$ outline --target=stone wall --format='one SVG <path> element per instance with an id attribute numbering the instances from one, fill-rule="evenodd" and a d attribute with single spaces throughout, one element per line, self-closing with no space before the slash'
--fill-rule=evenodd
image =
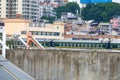
<path id="1" fill-rule="evenodd" d="M 8 59 L 23 70 L 33 77 L 37 80 L 120 80 L 120 51 L 99 50 L 60 50 L 62 49 L 56 50 L 39 50 L 35 49 L 37 50 L 8 50 L 7 53 L 7 59 Z"/>

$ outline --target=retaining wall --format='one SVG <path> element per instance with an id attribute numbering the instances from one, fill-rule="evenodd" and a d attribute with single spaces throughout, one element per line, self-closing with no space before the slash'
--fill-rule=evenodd
<path id="1" fill-rule="evenodd" d="M 120 80 L 120 51 L 99 50 L 61 50 L 62 49 L 54 50 L 40 50 L 34 49 L 36 50 L 8 50 L 7 53 L 7 59 L 9 60 L 16 65 L 33 77 L 37 80 Z"/>

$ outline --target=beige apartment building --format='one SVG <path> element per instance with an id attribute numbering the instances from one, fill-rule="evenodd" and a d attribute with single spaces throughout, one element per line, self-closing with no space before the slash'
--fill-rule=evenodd
<path id="1" fill-rule="evenodd" d="M 30 23 L 32 22 L 27 20 L 21 19 L 6 19 L 2 21 L 5 23 L 5 31 L 7 35 L 11 36 L 16 35 L 14 34 L 20 35 L 21 38 L 27 38 L 27 32 L 31 32 L 34 37 L 40 39 L 64 39 L 64 23 L 60 22 L 56 22 L 52 24 L 39 24 L 39 25 L 34 23 Z"/>
<path id="2" fill-rule="evenodd" d="M 0 0 L 0 18 L 15 18 L 20 17 L 24 19 L 37 20 L 38 16 L 38 12 L 39 8 L 38 4 L 38 0 Z"/>
<path id="3" fill-rule="evenodd" d="M 0 0 L 0 18 L 6 18 L 6 0 Z"/>

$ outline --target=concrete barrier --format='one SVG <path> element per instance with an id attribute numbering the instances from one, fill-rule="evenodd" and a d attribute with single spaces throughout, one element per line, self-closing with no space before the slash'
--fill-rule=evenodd
<path id="1" fill-rule="evenodd" d="M 70 50 L 64 49 L 40 50 L 34 49 L 36 50 L 7 50 L 7 59 L 9 60 L 16 65 L 29 74 L 37 80 L 120 80 L 120 51 L 102 50 L 83 50 L 75 49 L 77 50 L 68 49 Z"/>

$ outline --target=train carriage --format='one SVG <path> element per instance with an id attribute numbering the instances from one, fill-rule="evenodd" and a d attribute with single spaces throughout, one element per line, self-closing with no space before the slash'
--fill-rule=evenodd
<path id="1" fill-rule="evenodd" d="M 107 42 L 109 41 L 95 40 L 48 40 L 42 39 L 44 40 L 38 39 L 37 39 L 40 44 L 41 42 L 42 46 L 47 47 L 51 47 L 66 48 L 81 48 L 96 49 L 119 49 L 120 47 L 120 41 L 118 40 L 114 40 L 109 43 Z M 19 41 L 17 42 L 18 44 L 23 46 L 21 42 Z M 34 46 L 36 45 L 32 44 L 30 45 Z"/>

